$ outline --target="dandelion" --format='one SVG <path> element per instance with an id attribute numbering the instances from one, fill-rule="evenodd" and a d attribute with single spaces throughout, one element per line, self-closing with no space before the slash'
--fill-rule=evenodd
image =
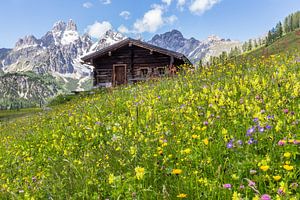
<path id="1" fill-rule="evenodd" d="M 289 158 L 291 157 L 291 153 L 289 152 L 285 152 L 284 155 L 284 157 Z"/>
<path id="2" fill-rule="evenodd" d="M 181 169 L 173 169 L 172 172 L 172 174 L 179 175 L 183 172 Z"/>
<path id="3" fill-rule="evenodd" d="M 203 138 L 203 143 L 206 145 L 210 144 L 209 143 L 209 141 L 206 137 L 204 140 Z"/>
<path id="4" fill-rule="evenodd" d="M 178 198 L 187 198 L 187 194 L 181 193 L 182 194 L 178 194 L 177 197 Z"/>
<path id="5" fill-rule="evenodd" d="M 240 200 L 241 199 L 241 195 L 237 192 L 235 191 L 232 196 L 232 200 Z"/>
<path id="6" fill-rule="evenodd" d="M 284 165 L 283 168 L 288 171 L 294 170 L 293 169 L 294 167 L 289 165 Z"/>
<path id="7" fill-rule="evenodd" d="M 145 173 L 145 169 L 141 167 L 137 167 L 135 168 L 136 178 L 139 180 L 143 179 Z"/>
<path id="8" fill-rule="evenodd" d="M 270 168 L 268 165 L 264 165 L 260 167 L 261 170 L 265 172 L 266 171 Z"/>
<path id="9" fill-rule="evenodd" d="M 194 139 L 198 139 L 200 137 L 197 135 L 193 134 L 192 137 Z"/>
<path id="10" fill-rule="evenodd" d="M 281 176 L 277 175 L 278 176 L 273 176 L 273 178 L 275 181 L 279 181 L 281 178 Z"/>

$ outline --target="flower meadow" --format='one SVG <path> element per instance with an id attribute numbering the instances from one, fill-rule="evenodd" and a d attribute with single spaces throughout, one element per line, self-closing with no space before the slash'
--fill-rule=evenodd
<path id="1" fill-rule="evenodd" d="M 101 91 L 94 94 L 79 97 L 72 101 L 30 117 L 0 124 L 0 199 L 179 199 L 226 199 L 239 200 L 300 199 L 300 86 L 300 65 L 296 56 L 292 55 L 274 55 L 267 58 L 254 58 L 244 57 L 230 62 L 193 71 L 185 71 L 176 77 Z"/>

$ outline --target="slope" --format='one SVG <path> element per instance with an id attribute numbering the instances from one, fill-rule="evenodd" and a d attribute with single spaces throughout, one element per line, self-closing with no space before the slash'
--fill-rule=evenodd
<path id="1" fill-rule="evenodd" d="M 297 30 L 289 33 L 285 35 L 281 38 L 276 41 L 270 45 L 266 47 L 264 46 L 253 51 L 248 53 L 247 54 L 251 56 L 258 57 L 262 56 L 266 56 L 283 53 L 290 52 L 298 50 L 299 52 L 300 48 L 300 29 Z"/>
<path id="2" fill-rule="evenodd" d="M 175 199 L 179 198 L 198 199 L 265 199 L 266 195 L 273 199 L 278 195 L 284 195 L 284 199 L 300 199 L 300 193 L 298 188 L 300 159 L 299 154 L 300 82 L 300 69 L 293 56 L 273 56 L 262 60 L 258 59 L 246 60 L 240 63 L 229 63 L 224 66 L 220 65 L 193 73 L 189 72 L 170 79 L 113 89 L 80 98 L 29 119 L 23 119 L 0 125 L 0 181 L 1 199 L 153 199 Z"/>

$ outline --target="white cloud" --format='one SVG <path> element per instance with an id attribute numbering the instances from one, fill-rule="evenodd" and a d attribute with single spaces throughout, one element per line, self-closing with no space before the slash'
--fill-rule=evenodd
<path id="1" fill-rule="evenodd" d="M 123 25 L 122 25 L 118 28 L 118 32 L 125 34 L 130 33 L 129 29 L 125 26 Z"/>
<path id="2" fill-rule="evenodd" d="M 152 9 L 151 9 L 145 13 L 142 19 L 137 19 L 133 26 L 134 30 L 133 32 L 139 33 L 148 32 L 153 33 L 155 32 L 164 25 L 174 23 L 177 19 L 178 18 L 174 15 L 173 15 L 169 17 L 164 17 L 163 15 L 165 10 L 164 10 L 163 6 L 155 4 L 156 5 L 152 5 Z"/>
<path id="3" fill-rule="evenodd" d="M 171 16 L 170 16 L 166 18 L 165 17 L 165 22 L 168 24 L 172 24 L 179 19 L 174 15 L 173 15 Z"/>
<path id="4" fill-rule="evenodd" d="M 90 8 L 94 5 L 90 2 L 85 2 L 85 4 L 84 2 L 82 6 L 85 8 Z"/>
<path id="5" fill-rule="evenodd" d="M 183 10 L 184 5 L 186 4 L 186 0 L 177 0 L 177 7 L 181 10 Z"/>
<path id="6" fill-rule="evenodd" d="M 107 5 L 112 3 L 111 0 L 100 0 L 102 4 Z"/>
<path id="7" fill-rule="evenodd" d="M 172 0 L 163 0 L 161 1 L 169 6 L 172 2 Z"/>
<path id="8" fill-rule="evenodd" d="M 128 11 L 122 11 L 120 14 L 120 16 L 124 18 L 126 20 L 128 20 L 130 17 L 131 13 Z"/>
<path id="9" fill-rule="evenodd" d="M 85 31 L 92 37 L 95 38 L 99 38 L 103 36 L 106 32 L 107 31 L 113 28 L 111 24 L 109 24 L 111 23 L 107 21 L 99 22 L 97 21 L 93 24 L 88 26 Z"/>
<path id="10" fill-rule="evenodd" d="M 202 14 L 206 11 L 210 9 L 216 4 L 220 2 L 222 0 L 193 0 L 189 8 L 190 11 L 195 14 L 200 14 L 198 15 Z"/>

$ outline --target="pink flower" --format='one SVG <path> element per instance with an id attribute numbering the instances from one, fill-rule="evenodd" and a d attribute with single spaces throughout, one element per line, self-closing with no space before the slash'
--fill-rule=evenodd
<path id="1" fill-rule="evenodd" d="M 260 199 L 263 200 L 271 200 L 271 199 L 270 195 L 266 194 L 263 194 Z"/>

